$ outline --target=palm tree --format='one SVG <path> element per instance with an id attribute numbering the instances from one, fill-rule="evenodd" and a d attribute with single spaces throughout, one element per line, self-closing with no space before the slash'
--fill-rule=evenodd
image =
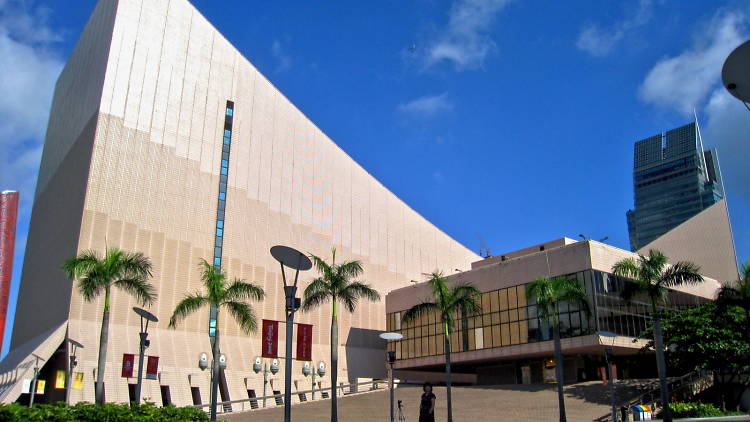
<path id="1" fill-rule="evenodd" d="M 747 327 L 746 334 L 750 338 L 750 262 L 745 262 L 741 269 L 740 279 L 733 283 L 725 283 L 719 291 L 717 298 L 718 303 L 723 306 L 738 306 L 745 310 L 746 318 Z"/>
<path id="2" fill-rule="evenodd" d="M 528 285 L 528 294 L 531 301 L 535 301 L 538 314 L 548 325 L 552 327 L 555 359 L 555 373 L 558 393 L 559 415 L 560 422 L 567 422 L 564 398 L 564 386 L 563 357 L 561 349 L 559 318 L 559 310 L 560 304 L 566 303 L 578 305 L 588 313 L 589 309 L 586 292 L 582 285 L 575 280 L 563 277 L 554 277 L 552 278 L 538 278 Z"/>
<path id="3" fill-rule="evenodd" d="M 662 404 L 664 409 L 662 418 L 666 422 L 672 422 L 672 415 L 669 406 L 669 397 L 667 389 L 666 366 L 659 305 L 666 303 L 668 289 L 683 285 L 693 285 L 703 281 L 703 277 L 699 274 L 700 268 L 694 263 L 682 261 L 670 266 L 667 257 L 661 252 L 657 250 L 649 250 L 648 256 L 639 255 L 638 258 L 626 258 L 616 263 L 613 267 L 613 275 L 630 279 L 633 283 L 626 283 L 622 292 L 622 297 L 626 300 L 630 300 L 639 293 L 645 293 L 650 301 L 653 318 L 653 331 Z"/>
<path id="4" fill-rule="evenodd" d="M 212 369 L 211 404 L 211 419 L 215 420 L 215 404 L 217 400 L 217 385 L 218 376 L 216 364 L 220 352 L 219 343 L 219 313 L 222 308 L 226 308 L 245 333 L 249 334 L 257 330 L 257 318 L 248 300 L 263 301 L 265 294 L 263 288 L 236 278 L 231 284 L 227 284 L 227 276 L 219 267 L 212 265 L 204 259 L 200 260 L 199 266 L 201 273 L 201 279 L 207 292 L 205 295 L 198 292 L 186 295 L 177 305 L 169 322 L 169 327 L 175 329 L 178 323 L 199 309 L 207 305 L 216 312 L 215 336 L 212 346 L 214 365 Z"/>
<path id="5" fill-rule="evenodd" d="M 414 322 L 420 317 L 433 313 L 438 314 L 443 327 L 447 397 L 448 422 L 452 422 L 451 373 L 451 352 L 450 335 L 454 332 L 456 318 L 460 312 L 462 318 L 481 313 L 481 307 L 479 303 L 481 292 L 470 283 L 460 283 L 449 287 L 447 278 L 439 271 L 434 271 L 427 282 L 431 288 L 434 301 L 425 301 L 414 306 L 405 312 L 401 319 L 402 324 L 408 324 Z"/>
<path id="6" fill-rule="evenodd" d="M 345 261 L 340 264 L 336 264 L 336 249 L 332 248 L 332 262 L 329 264 L 319 257 L 311 255 L 312 260 L 321 275 L 310 283 L 304 291 L 304 299 L 303 310 L 308 311 L 330 302 L 332 307 L 331 322 L 331 333 L 330 337 L 331 345 L 331 422 L 337 422 L 337 396 L 336 392 L 338 359 L 338 307 L 339 301 L 350 312 L 354 312 L 360 299 L 363 298 L 374 302 L 380 300 L 380 294 L 368 284 L 352 280 L 363 274 L 363 267 L 359 260 Z"/>
<path id="7" fill-rule="evenodd" d="M 103 256 L 92 250 L 85 251 L 64 263 L 63 268 L 69 278 L 77 282 L 78 289 L 85 301 L 92 302 L 104 292 L 104 301 L 98 355 L 98 365 L 96 374 L 95 397 L 96 404 L 104 405 L 104 386 L 103 382 L 106 362 L 106 354 L 108 345 L 111 290 L 112 286 L 133 296 L 143 305 L 150 305 L 156 298 L 153 286 L 147 281 L 152 275 L 152 264 L 149 258 L 138 252 L 132 253 L 126 252 L 116 248 L 106 249 Z"/>

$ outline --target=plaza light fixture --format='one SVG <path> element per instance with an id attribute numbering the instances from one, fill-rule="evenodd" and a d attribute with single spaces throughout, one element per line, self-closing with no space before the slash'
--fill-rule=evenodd
<path id="1" fill-rule="evenodd" d="M 260 357 L 256 357 L 253 365 L 253 369 L 256 374 L 263 372 L 263 407 L 266 408 L 266 400 L 268 379 L 268 375 L 269 371 L 274 376 L 279 370 L 279 364 L 278 359 L 273 359 L 269 370 L 267 363 Z"/>
<path id="2" fill-rule="evenodd" d="M 295 249 L 287 246 L 278 245 L 272 247 L 270 250 L 271 255 L 279 262 L 281 269 L 286 301 L 286 339 L 285 372 L 284 415 L 284 422 L 291 422 L 292 355 L 293 327 L 294 314 L 301 305 L 301 300 L 296 295 L 299 272 L 308 270 L 312 267 L 312 263 L 308 257 Z M 295 274 L 293 284 L 287 282 L 285 271 L 285 267 L 295 270 Z"/>
<path id="3" fill-rule="evenodd" d="M 611 403 L 611 416 L 613 422 L 617 422 L 617 414 L 615 390 L 615 375 L 613 374 L 612 361 L 614 354 L 613 346 L 605 346 L 605 358 L 607 365 L 609 377 L 609 383 Z M 612 338 L 612 345 L 614 344 L 614 340 L 618 335 L 615 333 L 604 331 L 597 331 L 596 334 L 601 337 Z"/>
<path id="4" fill-rule="evenodd" d="M 68 344 L 70 345 L 71 349 L 69 357 L 69 367 L 67 372 L 66 381 L 66 392 L 65 402 L 70 406 L 70 395 L 72 387 L 72 380 L 73 372 L 78 363 L 76 355 L 77 349 L 82 349 L 85 347 L 77 341 L 71 339 L 67 339 Z"/>
<path id="5" fill-rule="evenodd" d="M 158 322 L 158 318 L 151 313 L 141 308 L 133 307 L 133 311 L 140 316 L 140 330 L 139 337 L 140 335 L 139 348 L 139 366 L 135 391 L 135 403 L 136 405 L 140 404 L 142 385 L 145 349 L 150 346 L 150 340 L 148 340 L 148 328 L 149 322 Z"/>
<path id="6" fill-rule="evenodd" d="M 396 360 L 396 355 L 395 351 L 387 351 L 387 361 L 389 365 L 389 369 L 390 409 L 390 421 L 393 422 L 395 421 L 394 405 L 394 373 L 393 366 Z M 379 334 L 380 338 L 388 342 L 391 341 L 397 341 L 402 339 L 403 335 L 399 333 L 389 332 Z"/>
<path id="7" fill-rule="evenodd" d="M 38 379 L 39 371 L 40 370 L 39 365 L 40 360 L 45 361 L 46 360 L 37 355 L 32 353 L 32 355 L 35 359 L 35 366 L 33 372 L 33 380 L 31 385 L 30 398 L 29 407 L 33 407 L 35 395 L 37 387 L 37 383 Z"/>
<path id="8" fill-rule="evenodd" d="M 319 378 L 322 378 L 326 373 L 326 366 L 325 362 L 321 361 L 320 361 L 317 366 L 317 370 L 312 373 L 312 379 L 313 387 L 312 398 L 314 401 L 315 397 L 315 392 L 314 387 L 316 383 L 316 373 Z"/>
<path id="9" fill-rule="evenodd" d="M 722 80 L 725 87 L 730 94 L 742 102 L 750 110 L 750 80 L 750 41 L 746 41 L 730 53 L 725 62 L 722 69 Z"/>

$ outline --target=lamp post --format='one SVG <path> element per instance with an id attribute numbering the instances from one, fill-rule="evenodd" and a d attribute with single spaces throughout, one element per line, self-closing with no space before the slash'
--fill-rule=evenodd
<path id="1" fill-rule="evenodd" d="M 69 357 L 69 367 L 67 372 L 66 381 L 66 393 L 65 400 L 66 404 L 70 405 L 70 395 L 72 387 L 72 380 L 73 372 L 78 363 L 76 357 L 76 353 L 78 349 L 82 349 L 85 347 L 83 345 L 71 339 L 67 339 L 67 341 L 71 347 L 71 351 Z"/>
<path id="2" fill-rule="evenodd" d="M 299 272 L 308 270 L 312 267 L 312 263 L 309 258 L 302 253 L 292 248 L 285 246 L 278 245 L 272 247 L 270 250 L 271 255 L 279 262 L 281 269 L 286 301 L 286 340 L 285 373 L 284 416 L 284 422 L 291 422 L 292 356 L 293 324 L 294 314 L 301 304 L 300 299 L 296 297 Z M 285 267 L 295 270 L 294 280 L 293 284 L 288 284 L 285 274 Z"/>
<path id="3" fill-rule="evenodd" d="M 39 372 L 39 361 L 41 360 L 43 361 L 46 360 L 37 355 L 32 353 L 35 359 L 35 366 L 33 371 L 34 375 L 33 376 L 33 380 L 31 386 L 29 407 L 33 407 L 35 395 L 37 387 L 38 376 Z"/>
<path id="4" fill-rule="evenodd" d="M 615 375 L 613 374 L 612 361 L 614 354 L 613 346 L 615 337 L 617 337 L 617 334 L 611 332 L 599 331 L 596 334 L 602 337 L 612 338 L 612 346 L 605 346 L 605 358 L 607 365 L 607 371 L 609 375 L 609 383 L 612 421 L 617 422 L 617 412 L 615 391 Z"/>
<path id="5" fill-rule="evenodd" d="M 394 373 L 393 366 L 396 360 L 396 356 L 395 351 L 387 351 L 387 361 L 389 365 L 389 369 L 390 407 L 390 421 L 393 422 L 395 421 L 394 405 Z M 379 335 L 380 338 L 386 341 L 397 341 L 402 339 L 403 335 L 399 333 L 387 332 Z"/>
<path id="6" fill-rule="evenodd" d="M 225 355 L 218 353 L 218 358 L 214 358 L 210 364 L 211 370 L 211 378 L 212 382 L 217 378 L 215 373 L 226 368 L 227 364 L 227 359 Z M 210 412 L 212 420 L 216 420 L 217 394 L 217 385 L 212 385 L 211 407 Z M 209 367 L 208 354 L 203 351 L 199 356 L 198 366 L 202 371 L 205 370 Z M 217 348 L 212 347 L 213 351 L 215 352 Z"/>
<path id="7" fill-rule="evenodd" d="M 312 382 L 313 388 L 312 395 L 312 399 L 315 400 L 315 393 L 316 377 L 316 373 L 319 378 L 321 378 L 325 375 L 326 371 L 326 366 L 325 362 L 321 361 L 320 361 L 317 366 L 317 367 L 316 371 L 313 371 L 312 376 Z"/>
<path id="8" fill-rule="evenodd" d="M 270 371 L 272 375 L 274 375 L 278 372 L 279 368 L 279 363 L 277 359 L 272 359 L 271 367 L 269 372 L 267 363 L 263 361 L 261 357 L 256 357 L 253 365 L 253 369 L 256 374 L 263 372 L 263 407 L 266 408 L 266 401 L 268 378 L 268 374 Z"/>
<path id="9" fill-rule="evenodd" d="M 139 406 L 141 397 L 142 383 L 145 350 L 150 346 L 150 340 L 148 340 L 148 328 L 149 322 L 158 322 L 158 318 L 151 313 L 141 308 L 133 307 L 133 311 L 140 316 L 140 331 L 139 335 L 140 339 L 139 346 L 139 366 L 135 391 L 135 404 Z"/>
<path id="10" fill-rule="evenodd" d="M 746 41 L 731 52 L 725 61 L 722 70 L 722 80 L 725 87 L 730 94 L 742 102 L 750 110 L 749 102 L 750 104 L 750 41 Z"/>

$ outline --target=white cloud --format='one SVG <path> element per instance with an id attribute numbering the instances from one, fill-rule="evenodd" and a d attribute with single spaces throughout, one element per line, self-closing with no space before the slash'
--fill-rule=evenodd
<path id="1" fill-rule="evenodd" d="M 691 114 L 694 107 L 700 106 L 719 82 L 723 62 L 732 50 L 746 39 L 744 28 L 745 16 L 737 12 L 730 12 L 716 16 L 704 31 L 697 36 L 693 46 L 675 57 L 668 57 L 661 60 L 651 69 L 640 87 L 640 95 L 643 100 L 658 106 L 675 109 L 686 115 Z"/>
<path id="2" fill-rule="evenodd" d="M 750 203 L 750 174 L 747 170 L 747 164 L 750 160 L 750 114 L 741 103 L 726 92 L 721 82 L 721 71 L 723 63 L 730 52 L 748 38 L 747 18 L 742 12 L 721 12 L 697 33 L 693 45 L 674 57 L 667 57 L 656 63 L 646 76 L 640 89 L 641 100 L 664 109 L 678 112 L 686 118 L 691 118 L 694 106 L 703 117 L 702 132 L 705 147 L 717 149 L 724 178 L 725 186 L 729 197 L 738 197 Z"/>
<path id="3" fill-rule="evenodd" d="M 638 7 L 630 17 L 623 20 L 618 24 L 608 28 L 593 24 L 589 24 L 582 29 L 576 43 L 577 48 L 590 54 L 597 57 L 602 57 L 608 55 L 619 42 L 631 31 L 648 23 L 652 16 L 652 0 L 640 0 Z"/>
<path id="4" fill-rule="evenodd" d="M 55 82 L 63 66 L 63 61 L 51 51 L 62 36 L 47 25 L 48 10 L 27 1 L 15 0 L 0 0 L 0 76 L 0 149 L 4 152 L 0 156 L 0 189 L 16 189 L 22 191 L 22 208 L 30 207 Z"/>
<path id="5" fill-rule="evenodd" d="M 418 117 L 430 117 L 440 113 L 449 111 L 453 109 L 453 104 L 448 98 L 447 93 L 420 97 L 406 103 L 402 103 L 398 105 L 397 110 L 402 113 Z"/>
<path id="6" fill-rule="evenodd" d="M 286 52 L 282 44 L 279 40 L 274 40 L 271 47 L 271 53 L 273 57 L 277 60 L 277 72 L 283 72 L 290 69 L 292 65 L 292 59 L 290 55 Z"/>
<path id="7" fill-rule="evenodd" d="M 488 34 L 495 17 L 511 0 L 455 0 L 451 7 L 447 26 L 435 36 L 422 56 L 425 69 L 444 62 L 452 63 L 456 70 L 475 69 L 482 66 L 485 59 L 496 48 L 495 44 Z"/>

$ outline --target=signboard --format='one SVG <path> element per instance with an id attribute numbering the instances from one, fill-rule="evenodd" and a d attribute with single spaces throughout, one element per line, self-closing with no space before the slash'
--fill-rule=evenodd
<path id="1" fill-rule="evenodd" d="M 46 381 L 47 380 L 39 379 L 37 381 L 36 391 L 35 394 L 38 395 L 43 395 L 45 391 Z"/>
<path id="2" fill-rule="evenodd" d="M 131 378 L 133 377 L 135 354 L 123 354 L 121 377 L 127 378 Z"/>
<path id="3" fill-rule="evenodd" d="M 312 347 L 313 325 L 305 324 L 298 324 L 297 329 L 297 338 L 296 359 L 302 361 L 312 361 Z"/>
<path id="4" fill-rule="evenodd" d="M 74 372 L 73 377 L 72 388 L 75 390 L 82 390 L 83 388 L 84 373 L 82 372 Z"/>
<path id="5" fill-rule="evenodd" d="M 148 356 L 147 364 L 146 369 L 146 379 L 150 379 L 155 380 L 157 379 L 159 357 L 155 356 Z"/>
<path id="6" fill-rule="evenodd" d="M 65 387 L 66 376 L 66 372 L 63 370 L 57 370 L 56 372 L 54 388 L 57 389 L 64 389 Z"/>
<path id="7" fill-rule="evenodd" d="M 267 320 L 262 320 L 262 357 L 271 358 L 278 358 L 278 329 L 279 321 Z"/>
<path id="8" fill-rule="evenodd" d="M 2 347 L 2 340 L 4 332 L 12 273 L 12 266 L 14 258 L 14 251 L 19 199 L 19 193 L 14 191 L 0 192 L 0 347 Z"/>
<path id="9" fill-rule="evenodd" d="M 21 392 L 25 394 L 29 394 L 31 390 L 31 387 L 32 379 L 23 379 L 22 383 L 22 387 Z"/>

